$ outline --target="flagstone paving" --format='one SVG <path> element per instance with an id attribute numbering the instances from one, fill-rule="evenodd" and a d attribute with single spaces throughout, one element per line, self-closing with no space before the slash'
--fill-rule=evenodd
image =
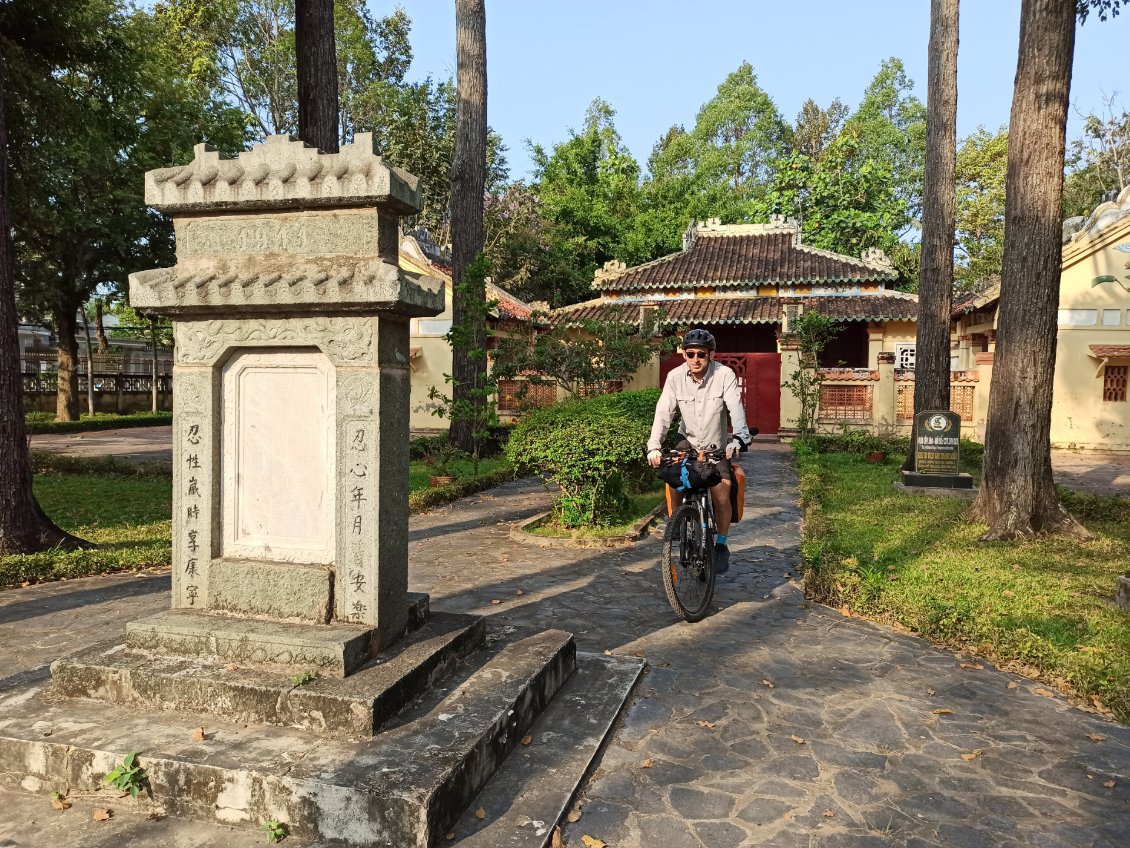
<path id="1" fill-rule="evenodd" d="M 512 524 L 545 508 L 549 496 L 539 485 L 520 481 L 410 519 L 411 589 L 431 593 L 433 609 L 485 614 L 492 642 L 555 626 L 574 631 L 580 649 L 644 656 L 650 665 L 579 799 L 581 819 L 563 827 L 564 844 L 573 848 L 589 835 L 614 848 L 721 848 L 746 845 L 845 848 L 872 846 L 1090 846 L 1108 848 L 1130 844 L 1130 729 L 1071 707 L 1063 698 L 1037 695 L 1040 684 L 931 647 L 927 642 L 807 602 L 796 583 L 800 522 L 791 452 L 781 445 L 761 444 L 750 457 L 746 519 L 732 531 L 733 568 L 719 583 L 715 614 L 694 626 L 675 622 L 656 574 L 659 545 L 654 537 L 630 548 L 580 550 L 535 548 L 509 539 Z M 166 607 L 168 578 L 163 576 L 93 578 L 0 593 L 0 675 L 43 675 L 42 662 L 120 630 L 127 620 Z M 54 813 L 42 799 L 0 792 L 0 845 L 250 845 L 264 842 L 260 835 L 179 822 L 148 822 L 124 813 L 110 822 L 91 823 L 88 809 Z M 481 825 L 470 815 L 456 827 L 454 844 Z"/>

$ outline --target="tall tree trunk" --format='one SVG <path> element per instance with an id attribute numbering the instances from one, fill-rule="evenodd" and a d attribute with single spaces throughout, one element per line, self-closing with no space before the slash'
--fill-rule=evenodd
<path id="1" fill-rule="evenodd" d="M 482 280 L 469 281 L 474 290 L 461 291 L 467 268 L 484 247 L 483 199 L 485 186 L 487 142 L 487 86 L 484 0 L 456 0 L 457 54 L 457 95 L 455 147 L 451 175 L 451 217 L 453 281 L 453 321 L 458 327 L 468 320 L 468 310 L 464 304 L 485 300 L 485 286 Z M 452 378 L 455 408 L 481 409 L 486 400 L 481 394 L 486 374 L 486 358 L 480 355 L 486 348 L 486 324 L 481 321 L 470 329 L 468 346 L 453 344 Z M 467 415 L 456 415 L 451 423 L 450 440 L 463 450 L 475 451 L 474 422 Z"/>
<path id="2" fill-rule="evenodd" d="M 1022 0 L 1019 55 L 1009 129 L 1004 242 L 995 362 L 986 427 L 986 444 L 982 484 L 971 514 L 989 526 L 983 539 L 1021 539 L 1043 532 L 1066 532 L 1085 536 L 1087 531 L 1072 518 L 1060 502 L 1054 487 L 1050 458 L 1050 428 L 1061 267 L 1061 220 L 1066 124 L 1076 22 L 1076 0 Z"/>
<path id="3" fill-rule="evenodd" d="M 919 315 L 917 323 L 914 412 L 950 409 L 950 337 L 953 279 L 953 252 L 955 225 L 956 110 L 959 0 L 932 0 L 928 68 L 927 131 L 923 199 L 923 223 L 919 277 Z"/>
<path id="4" fill-rule="evenodd" d="M 69 298 L 60 298 L 53 315 L 58 344 L 57 363 L 57 393 L 56 418 L 60 421 L 75 421 L 79 420 L 78 391 L 78 372 L 77 305 L 71 302 Z"/>
<path id="5" fill-rule="evenodd" d="M 107 353 L 109 349 L 108 339 L 105 331 L 104 320 L 104 299 L 100 297 L 95 299 L 95 324 L 97 343 L 97 352 L 101 354 Z"/>
<path id="6" fill-rule="evenodd" d="M 298 104 L 298 133 L 302 140 L 326 153 L 336 153 L 339 149 L 338 124 L 339 105 L 334 23 L 334 0 L 295 0 L 295 38 Z"/>
<path id="7" fill-rule="evenodd" d="M 46 517 L 34 497 L 24 416 L 18 335 L 18 317 L 15 300 L 15 267 L 9 206 L 8 179 L 7 130 L 5 107 L 4 78 L 6 70 L 0 57 L 0 556 L 41 551 L 57 546 L 72 548 L 89 544 L 62 531 Z"/>

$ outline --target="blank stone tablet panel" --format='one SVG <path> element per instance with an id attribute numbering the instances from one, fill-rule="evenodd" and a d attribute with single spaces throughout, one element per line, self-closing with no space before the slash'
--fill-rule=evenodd
<path id="1" fill-rule="evenodd" d="M 239 352 L 224 366 L 222 383 L 223 557 L 252 558 L 285 562 L 332 563 L 334 547 L 333 487 L 336 428 L 334 410 L 335 370 L 325 355 L 317 351 L 284 350 Z"/>

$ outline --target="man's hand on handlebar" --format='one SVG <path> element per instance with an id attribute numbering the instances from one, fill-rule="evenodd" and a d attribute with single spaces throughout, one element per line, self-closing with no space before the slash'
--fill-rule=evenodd
<path id="1" fill-rule="evenodd" d="M 647 456 L 647 460 L 650 466 L 654 468 L 660 468 L 662 457 L 662 452 L 658 450 L 653 450 L 648 452 Z"/>

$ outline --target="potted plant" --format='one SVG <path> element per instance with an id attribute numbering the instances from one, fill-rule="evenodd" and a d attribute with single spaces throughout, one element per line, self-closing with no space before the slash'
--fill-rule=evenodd
<path id="1" fill-rule="evenodd" d="M 456 481 L 452 472 L 451 464 L 463 453 L 445 439 L 438 440 L 424 452 L 423 459 L 430 472 L 428 480 L 430 486 L 435 487 L 448 485 Z"/>

